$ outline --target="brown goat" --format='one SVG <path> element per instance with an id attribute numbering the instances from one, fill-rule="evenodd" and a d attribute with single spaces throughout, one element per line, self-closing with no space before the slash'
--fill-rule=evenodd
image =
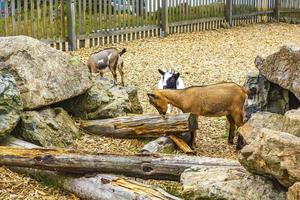
<path id="1" fill-rule="evenodd" d="M 212 117 L 223 116 L 225 115 L 230 124 L 230 128 L 229 132 L 228 143 L 233 144 L 234 137 L 236 126 L 239 127 L 243 125 L 244 123 L 243 119 L 244 115 L 244 104 L 247 97 L 247 90 L 234 83 L 220 83 L 212 85 L 204 86 L 196 86 L 183 89 L 171 90 L 173 89 L 156 90 L 152 93 L 148 93 L 149 101 L 158 111 L 161 115 L 165 115 L 167 111 L 167 105 L 170 104 L 180 109 L 185 113 L 192 113 L 197 116 L 207 116 Z M 194 146 L 195 138 L 192 134 L 192 146 Z M 239 142 L 237 146 L 238 149 Z"/>
<path id="2" fill-rule="evenodd" d="M 116 51 L 118 50 L 114 48 L 108 48 L 99 52 L 93 53 L 89 58 L 87 64 L 89 68 L 91 73 L 95 73 L 99 71 L 102 78 L 104 73 L 110 70 L 113 76 L 114 80 L 114 84 L 117 84 L 117 73 L 116 71 L 118 70 L 121 76 L 121 83 L 123 87 L 124 85 L 124 79 L 123 64 L 123 60 L 121 57 L 126 51 L 125 47 L 121 52 Z"/>

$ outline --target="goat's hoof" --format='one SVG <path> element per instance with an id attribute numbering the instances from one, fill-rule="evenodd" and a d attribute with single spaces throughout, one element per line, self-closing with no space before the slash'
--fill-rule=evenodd
<path id="1" fill-rule="evenodd" d="M 232 141 L 228 141 L 229 146 L 230 145 L 233 145 L 235 143 Z"/>
<path id="2" fill-rule="evenodd" d="M 236 150 L 238 151 L 242 149 L 243 147 L 243 145 L 236 145 Z"/>

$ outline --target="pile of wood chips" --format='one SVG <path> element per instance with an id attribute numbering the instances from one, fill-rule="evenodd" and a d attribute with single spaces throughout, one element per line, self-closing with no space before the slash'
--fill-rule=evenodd
<path id="1" fill-rule="evenodd" d="M 239 84 L 243 84 L 248 73 L 257 71 L 254 65 L 254 60 L 257 55 L 266 56 L 278 50 L 280 46 L 291 43 L 300 46 L 300 26 L 287 24 L 258 24 L 242 27 L 238 27 L 230 29 L 223 29 L 196 33 L 180 34 L 171 35 L 165 38 L 153 38 L 106 46 L 107 47 L 115 46 L 120 49 L 124 47 L 129 51 L 124 55 L 125 69 L 125 84 L 137 86 L 139 97 L 145 113 L 155 113 L 157 112 L 148 102 L 146 93 L 157 87 L 157 83 L 160 78 L 158 68 L 165 69 L 173 68 L 180 72 L 186 86 L 210 84 L 222 81 L 233 81 Z M 17 174 L 5 168 L 0 168 L 0 199 L 77 199 L 74 195 L 62 192 L 56 189 L 46 187 L 31 179 Z M 234 146 L 227 145 L 226 117 L 210 118 L 201 117 L 199 120 L 199 129 L 197 139 L 197 155 L 202 156 L 219 157 L 237 159 L 237 153 Z M 148 141 L 135 139 L 131 140 L 104 138 L 86 135 L 71 145 L 72 148 L 81 149 L 92 152 L 120 153 L 129 154 L 137 153 Z M 176 195 L 180 192 L 180 183 L 157 181 L 147 181 L 147 183 L 160 186 L 167 191 Z M 90 54 L 103 48 L 82 49 L 75 52 L 71 52 L 72 55 L 80 56 L 85 63 Z M 104 76 L 112 77 L 109 73 Z M 179 150 L 175 153 L 180 154 Z"/>

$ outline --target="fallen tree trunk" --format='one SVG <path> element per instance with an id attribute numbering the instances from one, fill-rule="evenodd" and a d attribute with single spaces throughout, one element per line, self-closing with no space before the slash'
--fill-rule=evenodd
<path id="1" fill-rule="evenodd" d="M 129 179 L 124 177 L 119 177 L 114 175 L 102 174 L 98 174 L 94 176 L 90 177 L 83 177 L 77 178 L 69 176 L 61 175 L 57 173 L 50 171 L 43 170 L 14 167 L 13 170 L 17 172 L 26 174 L 32 177 L 36 177 L 38 179 L 43 179 L 49 181 L 62 188 L 74 194 L 78 197 L 83 199 L 96 200 L 134 200 L 138 199 L 149 200 L 181 200 L 181 198 L 176 197 L 168 193 L 161 188 L 148 185 L 135 181 Z"/>
<path id="2" fill-rule="evenodd" d="M 38 179 L 45 179 L 66 190 L 73 193 L 77 196 L 84 199 L 99 200 L 112 200 L 110 199 L 119 200 L 134 200 L 138 199 L 149 200 L 162 200 L 166 199 L 173 200 L 181 200 L 181 199 L 169 194 L 160 188 L 149 185 L 143 184 L 136 181 L 130 180 L 124 177 L 118 177 L 114 175 L 100 174 L 90 177 L 83 177 L 77 178 L 69 176 L 59 174 L 51 171 L 35 169 L 16 167 L 11 167 L 12 170 L 20 173 L 24 173 Z M 17 146 L 27 148 L 34 148 L 39 147 L 33 144 L 11 137 L 1 144 L 12 146 Z"/>
<path id="3" fill-rule="evenodd" d="M 162 136 L 164 137 L 160 137 L 146 144 L 140 151 L 140 153 L 156 153 L 163 152 L 163 153 L 167 152 L 171 152 L 175 150 L 176 146 L 176 144 L 167 136 Z M 179 136 L 188 144 L 192 143 L 191 142 L 191 135 L 188 133 L 184 133 Z"/>
<path id="4" fill-rule="evenodd" d="M 115 137 L 120 138 L 152 138 L 159 137 L 162 135 L 167 135 L 180 134 L 186 132 L 194 134 L 198 126 L 197 121 L 194 115 L 190 114 L 181 114 L 179 115 L 169 115 L 164 118 L 159 115 L 144 115 L 121 117 L 101 120 L 79 121 L 81 128 L 89 133 L 98 135 L 103 136 Z"/>
<path id="5" fill-rule="evenodd" d="M 184 170 L 193 166 L 203 165 L 208 166 L 241 166 L 237 161 L 231 160 L 212 158 L 189 156 L 176 156 L 162 157 L 154 155 L 112 155 L 102 154 L 96 155 L 86 154 L 72 150 L 37 148 L 27 149 L 12 147 L 2 147 L 0 149 L 0 162 L 2 165 L 34 168 L 56 171 L 78 173 L 92 173 L 96 172 L 103 173 L 109 173 L 122 174 L 128 176 L 166 180 L 179 180 L 181 174 Z"/>

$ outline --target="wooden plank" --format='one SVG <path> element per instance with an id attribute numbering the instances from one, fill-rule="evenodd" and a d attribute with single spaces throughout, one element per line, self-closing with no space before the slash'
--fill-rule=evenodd
<path id="1" fill-rule="evenodd" d="M 93 15 L 94 13 L 94 32 L 96 32 L 98 28 L 97 27 L 97 15 L 98 17 L 97 8 L 98 7 L 97 2 L 99 0 L 93 0 L 93 5 L 94 11 Z"/>
<path id="2" fill-rule="evenodd" d="M 135 0 L 132 0 L 132 12 L 131 19 L 132 17 L 131 23 L 131 27 L 136 27 L 136 10 L 135 6 L 136 8 L 136 4 Z"/>
<path id="3" fill-rule="evenodd" d="M 168 23 L 169 25 L 168 18 L 168 2 L 169 1 L 165 0 L 163 1 L 162 2 L 162 10 L 161 8 L 162 12 L 161 14 L 162 18 L 162 31 L 164 36 L 168 35 L 169 33 L 169 27 Z"/>
<path id="4" fill-rule="evenodd" d="M 300 13 L 300 9 L 296 9 L 284 8 L 280 8 L 280 13 Z"/>
<path id="5" fill-rule="evenodd" d="M 50 33 L 49 34 L 50 38 L 53 38 L 53 0 L 49 0 L 49 13 L 50 27 L 49 26 L 50 30 Z"/>
<path id="6" fill-rule="evenodd" d="M 56 34 L 56 37 L 58 37 L 60 32 L 59 31 L 59 2 L 58 1 L 60 0 L 55 0 L 55 14 L 56 12 L 55 16 L 56 15 L 55 19 L 56 27 L 55 25 L 56 32 L 55 30 Z"/>
<path id="7" fill-rule="evenodd" d="M 88 30 L 87 30 L 89 33 L 92 32 L 92 0 L 90 0 L 88 1 L 88 5 L 89 19 Z"/>
<path id="8" fill-rule="evenodd" d="M 113 29 L 116 30 L 117 30 L 117 19 L 116 8 L 117 10 L 116 0 L 113 0 L 112 4 L 113 2 L 113 7 L 112 5 L 113 9 Z"/>
<path id="9" fill-rule="evenodd" d="M 24 31 L 25 35 L 28 35 L 28 1 L 26 0 L 24 2 L 24 25 L 23 23 L 24 27 Z"/>
<path id="10" fill-rule="evenodd" d="M 108 25 L 107 10 L 107 1 L 104 1 L 104 15 L 103 13 L 104 17 L 104 29 L 107 30 L 108 29 Z"/>
<path id="11" fill-rule="evenodd" d="M 8 36 L 9 32 L 8 34 L 8 11 L 9 13 L 8 8 L 8 0 L 5 0 L 4 3 L 4 11 L 5 25 L 5 36 Z"/>
<path id="12" fill-rule="evenodd" d="M 43 34 L 44 38 L 47 38 L 47 0 L 43 0 Z"/>
<path id="13" fill-rule="evenodd" d="M 122 3 L 120 0 L 118 3 L 118 29 L 121 29 L 122 27 L 122 19 L 121 15 L 122 11 L 121 6 L 122 8 Z"/>
<path id="14" fill-rule="evenodd" d="M 184 140 L 174 135 L 170 135 L 169 137 L 179 148 L 180 149 L 185 153 L 188 154 L 194 154 L 194 152 Z"/>
<path id="15" fill-rule="evenodd" d="M 12 31 L 11 35 L 14 36 L 15 34 L 15 25 L 16 27 L 15 22 L 15 0 L 12 0 L 11 3 L 10 7 L 11 5 L 11 15 L 12 27 Z"/>
<path id="16" fill-rule="evenodd" d="M 152 8 L 153 10 L 152 6 L 153 7 L 152 1 L 154 0 L 149 0 L 149 24 L 153 24 L 153 15 Z"/>
<path id="17" fill-rule="evenodd" d="M 40 25 L 41 15 L 40 4 L 40 0 L 38 0 L 36 1 L 37 9 L 37 20 L 36 18 L 37 24 L 37 38 L 40 39 Z"/>
<path id="18" fill-rule="evenodd" d="M 100 0 L 99 1 L 99 22 L 100 23 L 99 26 L 100 24 L 99 29 L 101 32 L 103 28 L 103 23 L 102 16 L 103 18 L 102 11 L 103 7 L 102 2 L 104 1 Z"/>
<path id="19" fill-rule="evenodd" d="M 156 13 L 157 9 L 157 0 L 153 0 L 153 14 L 152 12 L 153 16 L 153 24 L 158 24 L 156 23 L 157 21 L 157 17 L 155 13 Z"/>
<path id="20" fill-rule="evenodd" d="M 233 7 L 232 0 L 226 0 L 226 20 L 229 25 L 232 26 L 233 9 Z"/>
<path id="21" fill-rule="evenodd" d="M 222 20 L 225 18 L 217 17 L 215 18 L 205 18 L 193 20 L 189 20 L 176 22 L 169 23 L 169 26 L 185 26 L 190 24 L 194 24 L 208 22 L 218 20 Z"/>
<path id="22" fill-rule="evenodd" d="M 112 3 L 112 0 L 109 0 L 108 11 L 108 16 L 109 14 L 108 18 L 109 16 L 108 20 L 109 19 L 108 23 L 109 27 L 109 30 L 112 30 L 113 25 L 112 22 L 112 11 L 111 7 Z"/>
<path id="23" fill-rule="evenodd" d="M 160 28 L 160 26 L 156 25 L 147 25 L 149 26 L 135 27 L 129 27 L 125 29 L 117 30 L 116 31 L 110 30 L 105 31 L 105 30 L 97 32 L 98 33 L 92 33 L 88 35 L 82 34 L 84 35 L 79 35 L 78 34 L 77 39 L 82 40 L 86 38 L 106 37 L 112 36 L 115 35 L 126 34 L 130 35 L 128 36 L 129 38 L 131 37 L 133 32 L 143 31 L 148 30 L 152 30 Z"/>
<path id="24" fill-rule="evenodd" d="M 68 28 L 68 49 L 72 51 L 76 50 L 77 49 L 76 34 L 76 30 L 75 7 L 75 2 L 73 1 L 67 1 L 67 6 Z"/>
<path id="25" fill-rule="evenodd" d="M 86 1 L 88 0 L 82 0 L 83 2 L 82 19 L 83 17 L 82 26 L 82 33 L 86 33 Z"/>
<path id="26" fill-rule="evenodd" d="M 30 22 L 31 30 L 31 37 L 34 37 L 34 0 L 31 0 L 30 5 L 30 18 L 31 24 Z"/>
<path id="27" fill-rule="evenodd" d="M 139 4 L 140 0 L 136 0 L 136 26 L 139 26 L 140 24 L 140 6 L 139 8 L 140 5 Z"/>
<path id="28" fill-rule="evenodd" d="M 65 25 L 66 24 L 65 21 L 65 9 L 64 11 L 65 5 L 64 0 L 62 0 L 61 3 L 61 11 L 62 25 L 62 32 L 61 36 L 63 37 L 67 36 L 64 34 L 66 34 L 66 30 Z"/>
<path id="29" fill-rule="evenodd" d="M 274 10 L 268 10 L 266 11 L 261 11 L 250 13 L 242 14 L 234 15 L 231 17 L 235 18 L 238 18 L 250 16 L 261 15 L 270 14 L 274 13 Z"/>

